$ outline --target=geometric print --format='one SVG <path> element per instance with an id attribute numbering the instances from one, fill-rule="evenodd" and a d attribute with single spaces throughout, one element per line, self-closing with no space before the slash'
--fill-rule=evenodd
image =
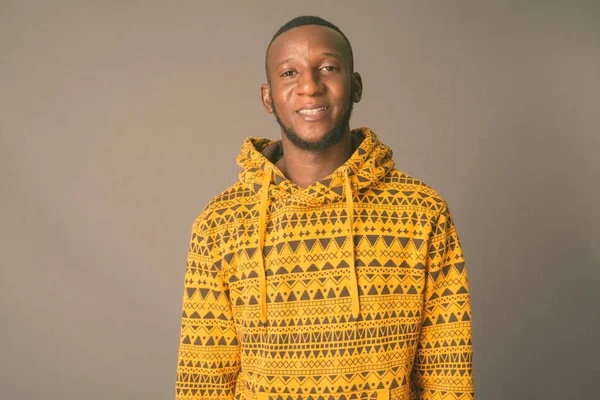
<path id="1" fill-rule="evenodd" d="M 348 161 L 329 176 L 304 189 L 289 181 L 261 151 L 278 143 L 268 139 L 246 139 L 237 159 L 242 168 L 239 181 L 211 200 L 193 224 L 184 283 L 182 322 L 177 371 L 176 399 L 329 400 L 473 399 L 471 315 L 467 271 L 459 240 L 447 203 L 437 192 L 423 182 L 396 169 L 390 151 L 368 127 L 351 131 L 363 141 Z"/>

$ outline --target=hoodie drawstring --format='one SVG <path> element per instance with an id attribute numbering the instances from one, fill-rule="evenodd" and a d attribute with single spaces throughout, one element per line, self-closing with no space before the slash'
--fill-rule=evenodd
<path id="1" fill-rule="evenodd" d="M 353 223 L 354 213 L 353 204 L 352 189 L 349 174 L 350 168 L 344 168 L 345 181 L 346 203 L 348 219 L 349 233 L 348 239 L 350 244 L 351 256 L 349 265 L 350 269 L 350 280 L 351 286 L 350 290 L 352 305 L 351 303 L 352 311 L 352 315 L 355 321 L 356 321 L 359 316 L 360 311 L 358 287 L 355 260 L 355 254 L 353 236 Z"/>
<path id="2" fill-rule="evenodd" d="M 273 168 L 270 166 L 266 166 L 261 192 L 261 196 L 259 208 L 259 249 L 258 247 L 260 261 L 259 270 L 259 293 L 260 299 L 259 299 L 261 310 L 261 320 L 266 328 L 267 316 L 267 295 L 266 284 L 265 263 L 264 261 L 265 255 L 263 255 L 266 230 L 266 222 L 268 195 L 270 185 L 273 172 Z"/>
<path id="3" fill-rule="evenodd" d="M 264 175 L 259 208 L 259 256 L 260 262 L 258 274 L 259 274 L 259 290 L 261 313 L 261 320 L 266 328 L 267 318 L 267 296 L 266 283 L 264 246 L 266 231 L 266 220 L 268 204 L 268 194 L 273 172 L 272 166 L 266 166 Z M 354 211 L 351 182 L 350 183 L 349 168 L 343 170 L 345 178 L 346 204 L 348 227 L 348 238 L 350 250 L 350 260 L 349 264 L 350 282 L 351 307 L 352 315 L 355 321 L 358 319 L 360 312 L 359 295 L 355 262 L 355 254 L 353 236 L 353 225 Z"/>

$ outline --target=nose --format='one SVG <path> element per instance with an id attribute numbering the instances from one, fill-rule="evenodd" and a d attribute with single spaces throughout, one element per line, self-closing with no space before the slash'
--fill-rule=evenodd
<path id="1" fill-rule="evenodd" d="M 322 84 L 319 79 L 319 75 L 313 71 L 308 71 L 301 74 L 298 80 L 297 93 L 300 94 L 311 96 L 321 93 L 323 89 Z"/>

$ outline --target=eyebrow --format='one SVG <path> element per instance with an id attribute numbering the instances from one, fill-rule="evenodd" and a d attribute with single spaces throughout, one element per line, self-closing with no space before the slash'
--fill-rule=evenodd
<path id="1" fill-rule="evenodd" d="M 324 52 L 320 55 L 329 56 L 339 59 L 341 62 L 342 58 L 341 55 L 339 53 L 331 52 Z M 294 59 L 292 56 L 291 58 L 287 58 L 283 60 L 276 64 L 275 69 L 274 67 L 275 70 L 281 66 L 281 65 L 294 60 Z"/>
<path id="2" fill-rule="evenodd" d="M 294 59 L 292 58 L 288 58 L 286 59 L 285 59 L 276 64 L 275 68 L 274 68 L 275 70 L 281 66 L 281 65 L 291 61 Z"/>
<path id="3" fill-rule="evenodd" d="M 333 56 L 331 57 L 337 58 L 341 60 L 342 60 L 342 56 L 338 53 L 332 52 L 323 52 L 322 55 Z"/>

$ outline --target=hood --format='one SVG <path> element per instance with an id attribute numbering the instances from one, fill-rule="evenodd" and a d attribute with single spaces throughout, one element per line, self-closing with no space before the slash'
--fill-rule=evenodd
<path id="1" fill-rule="evenodd" d="M 376 185 L 393 169 L 392 150 L 378 139 L 374 132 L 367 128 L 360 128 L 351 131 L 353 142 L 360 143 L 349 159 L 331 174 L 306 188 L 302 188 L 286 178 L 284 174 L 274 165 L 282 153 L 281 141 L 262 138 L 246 138 L 236 161 L 242 168 L 239 177 L 241 184 L 255 195 L 259 196 L 258 252 L 260 260 L 258 274 L 261 311 L 261 319 L 265 327 L 267 322 L 267 302 L 265 260 L 265 243 L 270 209 L 278 203 L 283 202 L 294 207 L 313 207 L 329 203 L 344 202 L 344 208 L 338 216 L 347 224 L 345 246 L 347 246 L 345 261 L 352 285 L 350 292 L 352 300 L 352 318 L 356 321 L 359 317 L 360 312 L 359 295 L 356 274 L 353 236 L 354 202 L 359 200 L 357 196 L 358 191 L 365 193 L 371 188 L 375 189 L 372 196 L 377 197 Z"/>

